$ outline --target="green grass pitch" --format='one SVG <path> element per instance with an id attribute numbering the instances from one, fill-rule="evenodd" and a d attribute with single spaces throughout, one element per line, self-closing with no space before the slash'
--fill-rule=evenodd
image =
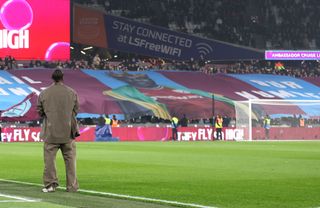
<path id="1" fill-rule="evenodd" d="M 313 208 L 320 207 L 320 141 L 310 142 L 136 142 L 102 143 L 77 143 L 77 164 L 79 184 L 81 189 L 174 201 L 208 206 L 220 208 Z M 5 197 L 0 197 L 0 207 L 122 207 L 170 207 L 170 205 L 146 203 L 139 201 L 127 200 L 82 193 L 65 193 L 62 189 L 54 193 L 45 194 L 40 192 L 41 187 L 3 182 L 0 181 L 0 194 L 6 194 L 41 199 L 41 202 L 25 203 L 18 204 L 7 202 Z M 42 143 L 0 143 L 0 178 L 4 179 L 41 184 L 43 167 Z M 57 165 L 61 187 L 65 185 L 65 173 L 63 161 L 60 152 L 57 158 Z"/>

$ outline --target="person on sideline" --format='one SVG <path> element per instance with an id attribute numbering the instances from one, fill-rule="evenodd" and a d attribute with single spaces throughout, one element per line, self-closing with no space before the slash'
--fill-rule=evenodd
<path id="1" fill-rule="evenodd" d="M 66 170 L 66 192 L 76 192 L 79 187 L 76 174 L 76 150 L 75 137 L 79 135 L 78 128 L 75 116 L 77 115 L 79 108 L 79 104 L 78 97 L 75 91 L 69 87 L 63 84 L 63 73 L 59 68 L 53 72 L 51 78 L 53 79 L 54 83 L 40 93 L 37 105 L 37 110 L 39 114 L 43 119 L 42 129 L 39 137 L 44 140 L 44 166 L 43 181 L 44 185 L 43 192 L 54 192 L 56 188 L 59 184 L 57 176 L 55 162 L 57 152 L 60 148 L 64 159 Z"/>
<path id="2" fill-rule="evenodd" d="M 179 119 L 177 117 L 173 116 L 171 120 L 172 130 L 172 140 L 174 141 L 178 140 L 178 129 Z"/>
<path id="3" fill-rule="evenodd" d="M 188 127 L 188 119 L 187 119 L 185 114 L 183 114 L 183 117 L 180 121 L 181 128 L 182 127 Z"/>
<path id="4" fill-rule="evenodd" d="M 263 126 L 265 130 L 265 139 L 268 140 L 270 139 L 269 133 L 271 125 L 271 120 L 269 116 L 270 115 L 266 115 L 266 116 L 263 121 Z"/>
<path id="5" fill-rule="evenodd" d="M 111 127 L 118 127 L 119 126 L 119 122 L 116 117 L 116 115 L 113 115 L 111 122 Z"/>
<path id="6" fill-rule="evenodd" d="M 111 120 L 107 114 L 105 114 L 105 119 L 104 117 L 105 123 L 105 125 L 111 125 L 112 120 Z"/>
<path id="7" fill-rule="evenodd" d="M 216 137 L 217 140 L 221 140 L 223 139 L 222 136 L 223 120 L 222 116 L 220 115 L 218 115 L 215 120 Z"/>

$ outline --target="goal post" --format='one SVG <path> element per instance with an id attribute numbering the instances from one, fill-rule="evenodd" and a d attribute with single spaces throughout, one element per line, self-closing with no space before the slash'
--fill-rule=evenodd
<path id="1" fill-rule="evenodd" d="M 268 139 L 273 140 L 305 140 L 320 139 L 320 100 L 292 100 L 270 99 L 252 99 L 244 101 L 234 101 L 236 120 L 236 128 L 243 130 L 243 140 L 251 141 L 254 140 L 264 140 Z M 267 133 L 264 127 L 264 119 L 267 115 L 270 117 L 271 123 L 271 128 Z M 269 134 L 269 137 L 265 135 Z"/>

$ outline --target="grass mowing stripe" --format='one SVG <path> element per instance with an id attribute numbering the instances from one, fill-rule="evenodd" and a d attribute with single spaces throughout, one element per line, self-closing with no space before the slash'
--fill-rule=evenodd
<path id="1" fill-rule="evenodd" d="M 16 208 L 75 208 L 107 208 L 105 207 L 120 208 L 173 208 L 173 206 L 166 205 L 162 204 L 144 202 L 133 200 L 128 200 L 111 197 L 102 196 L 102 195 L 87 194 L 76 192 L 67 192 L 64 190 L 57 189 L 56 192 L 50 193 L 42 193 L 41 191 L 42 187 L 8 182 L 0 181 L 0 192 L 6 194 L 19 196 L 23 193 L 24 197 L 36 199 L 41 199 L 41 202 L 37 203 L 31 203 L 27 202 L 23 203 L 19 203 L 19 207 L 13 203 L 4 203 L 0 204 L 0 208 L 9 208 L 7 207 Z M 0 198 L 0 199 L 4 200 L 6 198 Z M 30 182 L 33 183 L 39 183 L 35 182 Z"/>
<path id="2" fill-rule="evenodd" d="M 204 205 L 228 208 L 272 208 L 276 207 L 287 208 L 314 208 L 320 206 L 320 141 L 308 142 L 214 142 L 158 143 L 157 142 L 119 143 L 77 143 L 78 156 L 77 171 L 82 189 L 160 199 Z M 43 173 L 43 149 L 41 143 L 0 143 L 0 168 L 0 178 L 41 184 L 41 177 Z M 25 197 L 40 198 L 55 204 L 55 198 L 59 197 L 59 204 L 74 207 L 88 207 L 103 208 L 107 207 L 122 208 L 132 208 L 130 204 L 136 204 L 136 208 L 148 208 L 160 204 L 133 200 L 127 200 L 99 195 L 79 193 L 70 194 L 58 189 L 56 193 L 51 195 L 39 193 L 42 187 L 0 182 L 0 193 L 20 196 L 21 192 Z M 65 186 L 65 167 L 62 156 L 57 154 L 57 168 L 61 185 Z M 36 205 L 40 203 L 30 203 Z"/>
<path id="3" fill-rule="evenodd" d="M 12 195 L 2 194 L 0 192 L 0 197 L 4 197 L 13 199 L 20 200 L 22 202 L 38 202 L 41 200 L 34 199 L 30 199 L 22 197 Z"/>
<path id="4" fill-rule="evenodd" d="M 122 199 L 128 199 L 140 201 L 149 202 L 154 202 L 166 204 L 171 205 L 195 208 L 216 208 L 218 207 L 207 206 L 196 204 L 186 203 L 174 201 L 165 200 L 149 198 L 143 197 L 126 195 L 111 193 L 88 190 L 80 189 L 79 190 L 78 192 L 83 193 L 87 193 L 91 194 L 107 196 L 114 197 Z M 19 184 L 37 186 L 41 187 L 44 185 L 34 183 L 18 181 L 2 179 L 0 179 L 0 181 Z M 67 188 L 63 187 L 58 187 L 56 188 L 64 190 Z M 1 193 L 0 195 L 1 197 Z"/>

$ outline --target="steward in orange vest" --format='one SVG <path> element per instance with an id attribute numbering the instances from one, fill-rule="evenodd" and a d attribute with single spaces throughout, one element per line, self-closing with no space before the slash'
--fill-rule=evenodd
<path id="1" fill-rule="evenodd" d="M 118 127 L 119 122 L 118 121 L 115 115 L 113 115 L 111 122 L 111 126 L 114 127 Z"/>

